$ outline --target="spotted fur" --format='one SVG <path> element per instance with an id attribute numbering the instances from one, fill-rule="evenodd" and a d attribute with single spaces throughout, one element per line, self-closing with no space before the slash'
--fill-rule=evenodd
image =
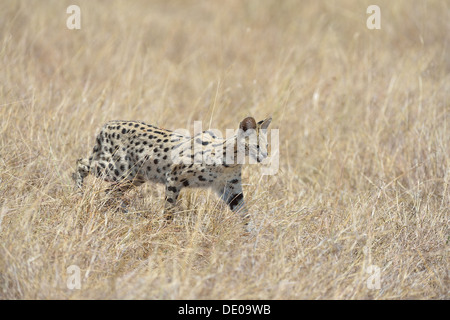
<path id="1" fill-rule="evenodd" d="M 241 121 L 237 134 L 230 140 L 217 137 L 213 131 L 205 131 L 192 137 L 136 121 L 110 121 L 103 126 L 96 138 L 96 142 L 91 155 L 85 159 L 78 159 L 76 172 L 72 175 L 79 189 L 83 188 L 83 179 L 91 173 L 113 184 L 112 190 L 120 197 L 126 191 L 133 187 L 138 186 L 148 181 L 165 184 L 165 215 L 167 220 L 172 220 L 178 195 L 184 187 L 211 187 L 229 207 L 232 211 L 240 213 L 248 223 L 248 212 L 245 205 L 241 179 L 242 164 L 238 161 L 239 153 L 252 157 L 257 162 L 262 161 L 267 155 L 267 128 L 271 122 L 271 118 L 256 122 L 251 116 Z M 256 143 L 250 143 L 247 138 L 254 132 Z M 179 155 L 174 162 L 174 154 Z M 245 150 L 240 150 L 240 145 Z M 226 152 L 231 149 L 231 154 Z"/>

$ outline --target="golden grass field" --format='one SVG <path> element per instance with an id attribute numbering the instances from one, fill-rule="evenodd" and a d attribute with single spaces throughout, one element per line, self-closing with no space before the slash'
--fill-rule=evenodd
<path id="1" fill-rule="evenodd" d="M 1 1 L 0 11 L 0 299 L 449 299 L 450 207 L 450 2 L 446 1 L 289 1 L 285 0 L 179 1 Z M 98 129 L 109 119 L 139 120 L 169 129 L 183 128 L 192 130 L 194 121 L 203 121 L 203 128 L 234 129 L 248 114 L 260 120 L 272 114 L 271 129 L 279 129 L 279 173 L 262 177 L 260 166 L 246 166 L 243 172 L 245 200 L 255 221 L 256 233 L 245 234 L 240 218 L 221 205 L 218 197 L 208 190 L 184 189 L 177 221 L 166 227 L 160 225 L 165 187 L 149 183 L 128 193 L 129 214 L 120 213 L 104 194 L 107 184 L 89 176 L 84 194 L 76 194 L 71 176 L 77 159 L 89 155 Z M 381 7 L 381 30 L 368 30 L 366 8 L 372 3 Z M 81 30 L 68 30 L 66 8 L 73 3 L 81 7 Z M 79 267 L 81 289 L 67 287 L 71 266 Z"/>

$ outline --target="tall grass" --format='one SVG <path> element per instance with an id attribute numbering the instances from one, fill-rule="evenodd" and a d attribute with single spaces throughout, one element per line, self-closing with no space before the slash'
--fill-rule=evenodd
<path id="1" fill-rule="evenodd" d="M 366 25 L 368 1 L 81 1 L 81 30 L 66 29 L 68 1 L 1 1 L 0 5 L 0 297 L 4 299 L 370 299 L 449 299 L 449 279 L 450 79 L 450 9 L 448 1 L 376 1 L 381 9 L 381 30 L 368 30 Z M 273 115 L 272 127 L 280 130 L 280 169 L 276 175 L 261 177 L 258 166 L 247 166 L 243 173 L 247 203 L 257 226 L 255 235 L 244 234 L 240 219 L 223 206 L 215 195 L 205 190 L 185 189 L 181 195 L 182 202 L 176 223 L 166 227 L 160 226 L 164 187 L 148 184 L 128 193 L 129 214 L 119 213 L 104 195 L 105 183 L 89 178 L 84 195 L 75 194 L 71 177 L 77 158 L 85 157 L 92 148 L 96 130 L 109 119 L 133 119 L 168 128 L 192 128 L 193 121 L 203 121 L 203 128 L 236 128 L 240 120 L 249 115 L 259 119 Z M 74 265 L 81 269 L 81 289 L 68 289 L 68 267 Z M 379 272 L 379 289 L 370 285 Z"/>

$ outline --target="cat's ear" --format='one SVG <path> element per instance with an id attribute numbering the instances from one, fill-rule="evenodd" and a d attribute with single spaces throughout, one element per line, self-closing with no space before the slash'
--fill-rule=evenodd
<path id="1" fill-rule="evenodd" d="M 272 117 L 270 117 L 264 120 L 259 121 L 258 124 L 259 125 L 261 129 L 267 129 L 270 124 L 272 120 Z"/>
<path id="2" fill-rule="evenodd" d="M 248 117 L 246 118 L 240 122 L 239 129 L 243 130 L 245 132 L 250 129 L 256 130 L 256 122 L 254 118 L 252 117 Z"/>

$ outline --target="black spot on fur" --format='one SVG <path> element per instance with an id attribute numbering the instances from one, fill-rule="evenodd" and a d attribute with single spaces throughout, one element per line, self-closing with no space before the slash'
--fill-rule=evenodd
<path id="1" fill-rule="evenodd" d="M 175 192 L 173 193 L 177 192 L 177 188 L 172 186 L 170 186 L 166 189 L 168 189 L 168 191 Z"/>
<path id="2" fill-rule="evenodd" d="M 241 202 L 243 198 L 243 194 L 241 193 L 240 193 L 236 195 L 233 195 L 229 204 L 231 210 L 232 210 Z"/>

